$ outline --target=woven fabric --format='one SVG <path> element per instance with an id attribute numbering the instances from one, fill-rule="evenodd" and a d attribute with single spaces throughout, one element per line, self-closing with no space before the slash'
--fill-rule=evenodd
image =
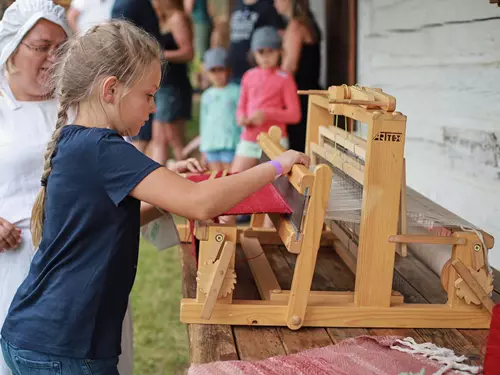
<path id="1" fill-rule="evenodd" d="M 226 215 L 246 215 L 260 213 L 273 213 L 288 214 L 292 213 L 292 209 L 288 204 L 281 196 L 274 186 L 272 184 L 268 184 L 239 203 L 228 211 L 223 214 Z M 197 182 L 205 181 L 210 178 L 210 174 L 193 174 L 186 177 L 192 181 Z M 221 173 L 220 171 L 215 178 L 221 178 Z"/>
<path id="2" fill-rule="evenodd" d="M 359 337 L 347 339 L 335 345 L 304 351 L 291 355 L 277 356 L 258 361 L 220 361 L 204 364 L 194 364 L 189 368 L 188 375 L 234 375 L 255 374 L 278 375 L 328 375 L 332 374 L 343 375 L 428 375 L 439 373 L 443 365 L 421 355 L 404 353 L 390 348 L 394 345 L 398 345 L 399 337 L 389 336 L 380 337 L 368 336 L 359 336 Z M 452 375 L 465 374 L 450 369 L 445 375 Z"/>

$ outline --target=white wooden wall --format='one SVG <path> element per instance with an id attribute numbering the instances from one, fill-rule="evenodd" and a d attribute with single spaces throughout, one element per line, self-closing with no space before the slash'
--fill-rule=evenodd
<path id="1" fill-rule="evenodd" d="M 397 110 L 408 116 L 405 154 L 407 161 L 407 181 L 410 186 L 467 220 L 491 233 L 496 239 L 497 244 L 490 254 L 490 262 L 496 269 L 500 267 L 500 8 L 483 0 L 358 0 L 358 84 L 379 87 L 397 98 Z"/>

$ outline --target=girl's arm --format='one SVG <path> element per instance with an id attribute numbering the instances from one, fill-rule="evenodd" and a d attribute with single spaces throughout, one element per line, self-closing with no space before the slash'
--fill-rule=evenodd
<path id="1" fill-rule="evenodd" d="M 247 89 L 245 76 L 243 76 L 240 87 L 239 96 L 236 113 L 237 123 L 244 126 L 248 124 L 246 124 L 247 115 L 246 111 L 248 99 Z"/>
<path id="2" fill-rule="evenodd" d="M 274 180 L 276 173 L 275 167 L 269 163 L 264 163 L 246 171 L 226 177 L 195 183 L 176 174 L 164 168 L 159 168 L 150 173 L 137 184 L 129 194 L 137 199 L 170 212 L 190 219 L 201 220 L 207 220 L 222 214 L 250 195 Z M 283 174 L 288 173 L 294 164 L 299 163 L 308 166 L 309 159 L 303 154 L 290 149 L 275 159 L 283 166 Z"/>
<path id="3" fill-rule="evenodd" d="M 194 55 L 192 41 L 192 32 L 188 18 L 183 12 L 177 12 L 172 15 L 170 20 L 173 36 L 179 48 L 176 50 L 165 50 L 163 53 L 165 58 L 168 62 L 179 63 L 183 63 L 191 61 Z"/>
<path id="4" fill-rule="evenodd" d="M 284 108 L 264 108 L 260 110 L 264 115 L 265 121 L 270 122 L 280 122 L 288 124 L 297 124 L 301 119 L 301 108 L 299 98 L 297 92 L 297 87 L 294 79 L 289 74 L 285 80 L 283 86 L 283 90 Z"/>
<path id="5" fill-rule="evenodd" d="M 293 19 L 289 24 L 285 32 L 283 39 L 283 48 L 284 52 L 282 64 L 281 69 L 293 75 L 294 75 L 298 67 L 302 46 L 301 26 L 299 22 Z"/>

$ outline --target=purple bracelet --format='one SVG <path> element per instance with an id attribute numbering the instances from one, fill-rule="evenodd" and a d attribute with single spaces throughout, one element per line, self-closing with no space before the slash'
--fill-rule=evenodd
<path id="1" fill-rule="evenodd" d="M 282 175 L 283 173 L 283 166 L 279 162 L 275 160 L 272 160 L 268 162 L 273 165 L 276 171 L 276 176 Z"/>

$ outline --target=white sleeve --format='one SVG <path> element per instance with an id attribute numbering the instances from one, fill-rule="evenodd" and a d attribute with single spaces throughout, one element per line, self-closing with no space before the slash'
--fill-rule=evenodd
<path id="1" fill-rule="evenodd" d="M 71 3 L 71 8 L 73 8 L 81 12 L 84 10 L 85 6 L 85 0 L 72 0 Z"/>

